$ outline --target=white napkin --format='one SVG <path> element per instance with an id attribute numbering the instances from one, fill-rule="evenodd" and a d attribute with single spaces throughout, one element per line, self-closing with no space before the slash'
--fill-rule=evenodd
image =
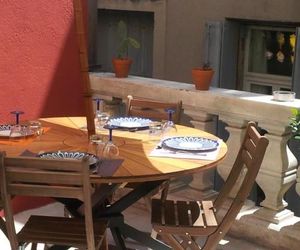
<path id="1" fill-rule="evenodd" d="M 193 152 L 181 151 L 169 150 L 161 147 L 161 143 L 159 143 L 157 147 L 150 152 L 149 156 L 152 157 L 165 157 L 174 158 L 193 159 L 208 160 L 212 161 L 216 159 L 220 149 L 220 147 L 222 140 L 218 140 L 219 145 L 218 146 L 216 150 L 209 152 L 196 152 L 198 153 Z"/>

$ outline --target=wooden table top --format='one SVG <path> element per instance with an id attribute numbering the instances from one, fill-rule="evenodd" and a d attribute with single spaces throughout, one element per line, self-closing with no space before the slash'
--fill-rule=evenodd
<path id="1" fill-rule="evenodd" d="M 156 147 L 158 142 L 151 139 L 148 134 L 148 130 L 132 132 L 113 130 L 113 141 L 119 148 L 120 153 L 119 158 L 124 159 L 123 163 L 113 175 L 108 177 L 100 177 L 96 175 L 91 176 L 93 182 L 106 183 L 135 182 L 139 182 L 169 179 L 170 178 L 193 174 L 214 167 L 225 157 L 227 150 L 226 144 L 222 141 L 220 150 L 215 161 L 203 160 L 197 160 L 156 157 L 148 157 L 149 153 Z M 23 141 L 15 142 L 11 142 L 8 140 L 0 140 L 0 149 L 6 152 L 8 156 L 18 156 L 26 150 L 36 153 L 43 151 L 55 151 L 59 150 L 70 151 L 81 151 L 86 152 L 88 149 L 88 138 L 86 130 L 86 121 L 85 117 L 61 117 L 57 118 L 50 118 L 40 119 L 46 132 L 39 138 L 29 138 Z M 176 136 L 198 136 L 213 139 L 219 139 L 213 135 L 200 130 L 184 126 L 177 125 L 177 131 Z M 107 135 L 107 131 L 98 131 L 100 134 Z"/>

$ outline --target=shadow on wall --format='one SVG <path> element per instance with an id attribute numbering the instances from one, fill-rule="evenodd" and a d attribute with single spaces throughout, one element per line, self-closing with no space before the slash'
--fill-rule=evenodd
<path id="1" fill-rule="evenodd" d="M 23 110 L 25 113 L 20 120 L 35 119 L 39 117 L 84 115 L 84 105 L 83 90 L 80 75 L 80 68 L 79 55 L 75 30 L 73 7 L 73 0 L 60 0 L 48 1 L 38 0 L 29 2 L 26 0 L 11 0 L 1 4 L 2 13 L 0 17 L 0 40 L 2 41 L 0 45 L 0 55 L 1 59 L 0 64 L 1 77 L 0 100 L 0 123 L 7 123 L 14 120 L 10 112 L 14 110 Z"/>

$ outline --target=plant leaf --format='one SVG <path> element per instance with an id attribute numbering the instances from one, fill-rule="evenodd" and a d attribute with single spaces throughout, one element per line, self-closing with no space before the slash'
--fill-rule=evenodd
<path id="1" fill-rule="evenodd" d="M 118 32 L 119 39 L 121 42 L 125 39 L 127 38 L 127 27 L 126 23 L 122 20 L 120 20 L 118 24 L 117 32 Z"/>
<path id="2" fill-rule="evenodd" d="M 140 48 L 140 43 L 135 39 L 131 37 L 128 37 L 128 44 L 135 48 L 138 48 L 136 49 Z"/>

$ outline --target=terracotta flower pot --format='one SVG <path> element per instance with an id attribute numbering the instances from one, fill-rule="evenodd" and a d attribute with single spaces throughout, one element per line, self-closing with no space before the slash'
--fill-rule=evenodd
<path id="1" fill-rule="evenodd" d="M 198 90 L 208 90 L 210 86 L 211 82 L 214 72 L 212 69 L 205 69 L 205 70 L 202 68 L 196 68 L 192 69 L 192 80 L 195 85 L 195 88 Z"/>
<path id="2" fill-rule="evenodd" d="M 128 58 L 121 59 L 117 58 L 114 58 L 112 61 L 115 72 L 115 76 L 118 78 L 123 78 L 128 77 L 128 72 L 129 74 L 130 67 L 132 63 L 132 60 Z"/>

